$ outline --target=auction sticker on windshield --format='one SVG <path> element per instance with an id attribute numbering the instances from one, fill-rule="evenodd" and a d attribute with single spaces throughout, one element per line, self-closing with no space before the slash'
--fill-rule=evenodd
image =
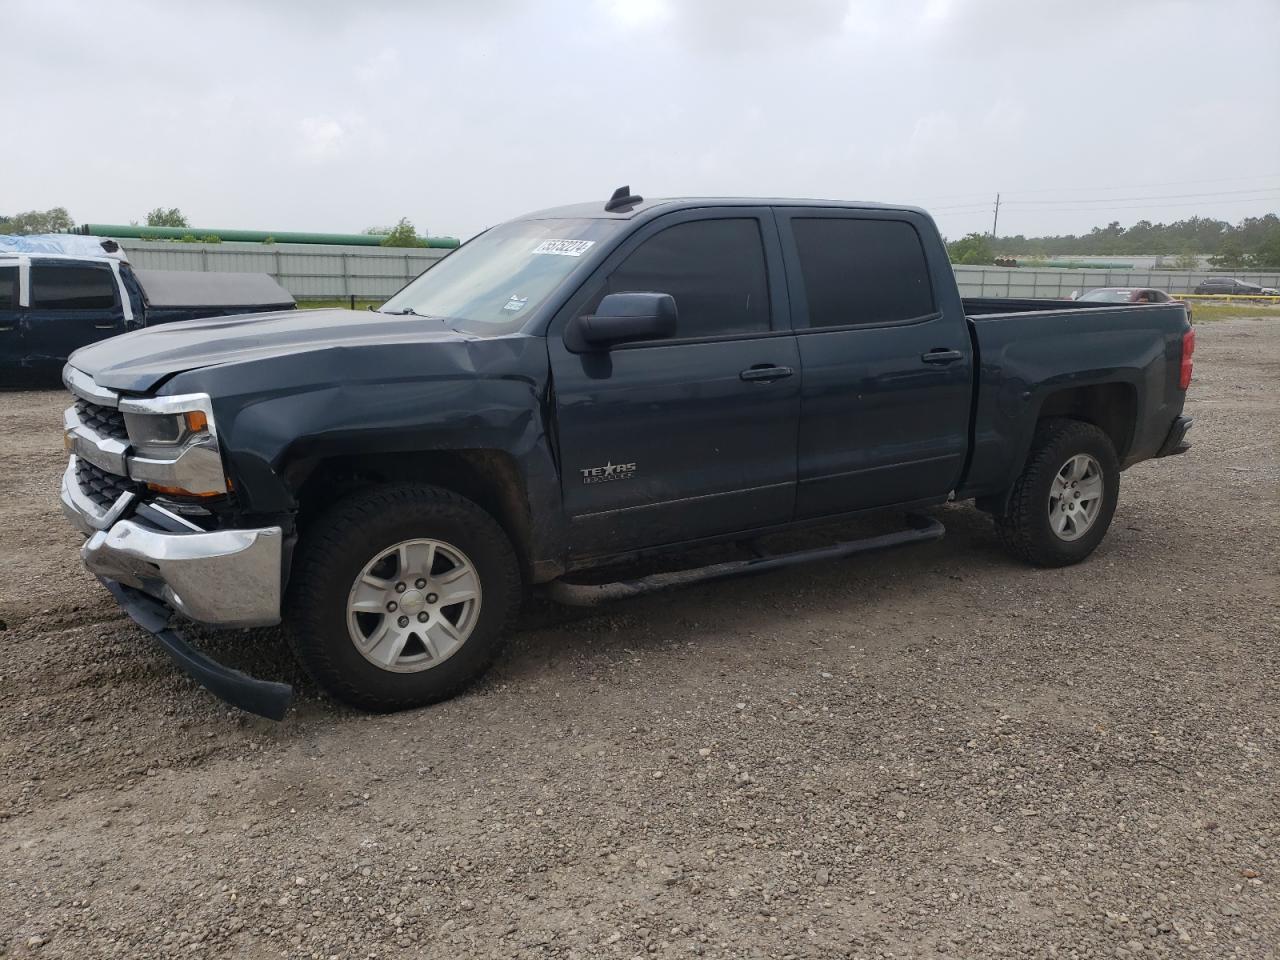
<path id="1" fill-rule="evenodd" d="M 579 257 L 594 245 L 595 241 L 586 240 L 548 239 L 539 244 L 532 252 L 533 254 L 552 255 Z"/>

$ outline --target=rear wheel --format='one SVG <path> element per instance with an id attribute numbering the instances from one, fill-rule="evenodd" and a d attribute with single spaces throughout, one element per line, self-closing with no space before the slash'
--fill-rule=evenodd
<path id="1" fill-rule="evenodd" d="M 453 696 L 487 668 L 499 652 L 505 628 L 519 604 L 522 585 L 515 550 L 497 522 L 478 505 L 442 488 L 408 484 L 375 488 L 348 496 L 315 520 L 300 542 L 290 584 L 286 628 L 299 661 L 330 695 L 365 710 L 389 711 L 427 704 Z"/>
<path id="2" fill-rule="evenodd" d="M 1005 513 L 995 518 L 996 530 L 1007 549 L 1019 558 L 1039 566 L 1054 567 L 1077 563 L 1089 556 L 1105 536 L 1115 510 L 1119 489 L 1119 462 L 1109 436 L 1096 426 L 1082 421 L 1051 418 L 1038 426 L 1025 469 L 1014 484 Z"/>

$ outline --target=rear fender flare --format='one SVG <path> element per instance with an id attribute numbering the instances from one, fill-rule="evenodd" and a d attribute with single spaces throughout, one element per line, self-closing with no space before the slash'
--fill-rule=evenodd
<path id="1" fill-rule="evenodd" d="M 1133 369 L 1120 372 L 1110 371 L 1105 376 L 1063 378 L 1038 385 L 1025 402 L 1023 415 L 1019 417 L 1015 453 L 1000 493 L 979 498 L 979 506 L 992 512 L 1001 513 L 1006 508 L 1013 483 L 1023 470 L 1030 455 L 1036 429 L 1041 420 L 1053 416 L 1072 417 L 1094 423 L 1111 436 L 1121 463 L 1126 466 L 1125 455 L 1133 439 L 1135 426 L 1141 414 L 1141 370 Z M 1107 390 L 1103 397 L 1123 395 L 1128 397 L 1128 407 L 1120 417 L 1109 420 L 1092 409 L 1067 401 L 1074 394 L 1087 396 L 1099 388 Z"/>

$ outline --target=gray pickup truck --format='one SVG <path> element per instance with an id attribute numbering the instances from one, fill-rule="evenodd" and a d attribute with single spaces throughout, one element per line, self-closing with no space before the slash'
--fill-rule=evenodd
<path id="1" fill-rule="evenodd" d="M 187 321 L 132 333 L 77 351 L 66 368 L 68 464 L 61 493 L 67 516 L 86 535 L 83 562 L 198 680 L 247 710 L 282 716 L 289 688 L 245 677 L 204 658 L 169 622 L 173 613 L 213 626 L 284 624 L 299 660 L 331 695 L 368 710 L 400 709 L 450 697 L 490 665 L 525 590 L 538 584 L 573 602 L 935 539 L 942 525 L 920 511 L 952 499 L 971 500 L 994 517 L 996 534 L 1018 558 L 1049 567 L 1080 562 L 1100 544 L 1114 512 L 1123 468 L 1184 450 L 1194 337 L 1183 306 L 961 299 L 937 227 L 919 208 L 793 200 L 643 200 L 624 189 L 610 200 L 529 214 L 490 229 L 451 254 L 373 313 L 331 310 Z M 888 510 L 912 515 L 898 532 L 778 557 L 756 553 L 707 568 L 603 585 L 580 583 L 583 571 L 714 542 L 749 544 L 772 532 Z"/>

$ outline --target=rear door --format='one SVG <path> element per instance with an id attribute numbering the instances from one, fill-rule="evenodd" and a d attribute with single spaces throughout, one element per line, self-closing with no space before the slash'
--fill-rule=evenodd
<path id="1" fill-rule="evenodd" d="M 781 208 L 777 210 L 803 377 L 798 456 L 797 517 L 810 519 L 892 504 L 945 498 L 960 480 L 967 448 L 973 369 L 967 322 L 937 231 L 926 217 L 907 212 L 820 208 Z"/>
<path id="2" fill-rule="evenodd" d="M 30 298 L 22 324 L 23 348 L 35 366 L 57 370 L 75 349 L 125 331 L 125 324 L 115 275 L 109 264 L 78 261 L 33 258 L 30 267 Z"/>
<path id="3" fill-rule="evenodd" d="M 672 213 L 642 227 L 613 253 L 558 315 L 548 334 L 555 398 L 564 505 L 570 520 L 571 554 L 578 559 L 691 540 L 790 521 L 793 508 L 800 381 L 797 345 L 789 327 L 780 251 L 772 215 L 767 208 L 713 208 Z M 675 338 L 618 346 L 607 352 L 573 353 L 562 340 L 568 317 L 591 312 L 607 292 L 652 291 L 672 294 L 678 307 L 678 328 Z"/>

